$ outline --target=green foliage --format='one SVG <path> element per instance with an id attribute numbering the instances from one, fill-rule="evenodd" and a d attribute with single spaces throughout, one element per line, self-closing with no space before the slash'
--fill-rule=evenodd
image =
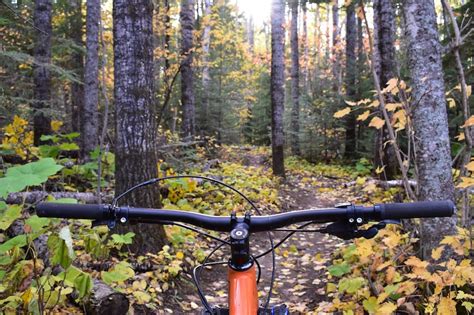
<path id="1" fill-rule="evenodd" d="M 22 190 L 29 186 L 34 186 L 39 185 L 46 181 L 48 177 L 55 174 L 62 169 L 62 166 L 57 164 L 52 158 L 45 158 L 38 161 L 19 166 L 15 166 L 8 169 L 4 177 L 0 179 L 0 195 L 3 199 L 7 197 L 8 193 L 21 191 Z"/>

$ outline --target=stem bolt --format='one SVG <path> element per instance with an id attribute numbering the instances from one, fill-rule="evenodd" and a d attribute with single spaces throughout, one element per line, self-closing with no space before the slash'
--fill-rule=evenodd
<path id="1" fill-rule="evenodd" d="M 121 217 L 120 220 L 120 222 L 124 224 L 125 222 L 126 224 L 127 220 L 125 217 Z"/>
<path id="2" fill-rule="evenodd" d="M 349 220 L 349 223 L 353 223 L 354 221 L 354 219 L 353 218 L 349 218 L 348 222 Z"/>
<path id="3" fill-rule="evenodd" d="M 356 222 L 359 224 L 361 224 L 363 221 L 363 219 L 361 218 L 357 218 Z"/>

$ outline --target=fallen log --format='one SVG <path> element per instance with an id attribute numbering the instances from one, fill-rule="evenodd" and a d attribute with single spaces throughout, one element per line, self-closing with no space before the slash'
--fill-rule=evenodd
<path id="1" fill-rule="evenodd" d="M 116 291 L 100 280 L 94 279 L 92 292 L 90 296 L 84 303 L 86 314 L 91 315 L 99 315 L 106 314 L 123 315 L 127 314 L 129 307 L 129 301 L 125 294 Z"/>
<path id="2" fill-rule="evenodd" d="M 394 187 L 403 187 L 403 180 L 390 180 L 386 181 L 374 179 L 368 179 L 363 185 L 374 184 L 379 187 L 386 189 Z M 408 182 L 411 187 L 416 187 L 417 183 L 415 180 L 409 180 Z M 356 185 L 356 181 L 352 181 L 348 183 L 345 185 L 348 187 Z"/>
<path id="3" fill-rule="evenodd" d="M 34 204 L 40 202 L 46 199 L 49 195 L 57 199 L 68 198 L 72 198 L 87 204 L 98 203 L 99 201 L 96 194 L 91 192 L 56 192 L 34 191 L 28 192 L 10 193 L 6 199 L 6 203 L 11 204 L 23 204 L 21 203 Z M 111 202 L 113 198 L 113 195 L 102 195 L 102 202 Z"/>

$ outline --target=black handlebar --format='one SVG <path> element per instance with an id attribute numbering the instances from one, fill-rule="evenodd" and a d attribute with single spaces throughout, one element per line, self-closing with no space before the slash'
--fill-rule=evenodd
<path id="1" fill-rule="evenodd" d="M 359 218 L 364 222 L 373 220 L 378 221 L 390 219 L 400 219 L 430 217 L 448 217 L 454 214 L 455 207 L 452 201 L 433 201 L 409 203 L 397 203 L 379 204 L 372 207 L 366 207 L 349 205 L 335 208 L 304 210 L 295 211 L 265 216 L 251 216 L 248 229 L 252 232 L 269 231 L 295 223 L 312 221 L 319 223 L 333 222 L 346 220 L 353 221 Z M 39 217 L 54 217 L 63 218 L 86 219 L 101 221 L 111 221 L 149 223 L 163 224 L 171 222 L 178 222 L 191 224 L 203 228 L 216 231 L 231 231 L 235 222 L 232 221 L 231 217 L 213 216 L 186 211 L 142 208 L 118 207 L 114 208 L 110 205 L 104 205 L 92 204 L 88 205 L 78 204 L 41 203 L 35 208 Z M 237 222 L 244 222 L 244 217 L 236 217 Z"/>

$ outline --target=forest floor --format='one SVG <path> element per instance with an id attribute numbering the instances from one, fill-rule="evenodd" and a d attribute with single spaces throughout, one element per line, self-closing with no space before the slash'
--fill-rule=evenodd
<path id="1" fill-rule="evenodd" d="M 318 233 L 296 233 L 276 251 L 275 279 L 269 306 L 286 304 L 293 314 L 306 314 L 315 311 L 322 304 L 331 300 L 326 294 L 326 285 L 328 277 L 327 266 L 331 264 L 331 255 L 339 247 L 345 243 L 334 237 Z M 358 199 L 352 190 L 347 184 L 349 179 L 319 174 L 310 174 L 287 170 L 287 177 L 279 187 L 279 199 L 282 212 L 293 210 L 333 207 L 335 204 Z M 203 273 L 201 284 L 208 302 L 213 306 L 227 307 L 227 289 L 226 266 L 208 267 Z M 267 300 L 271 280 L 272 258 L 271 253 L 259 259 L 262 270 L 261 280 L 258 286 L 260 305 L 264 305 Z M 238 157 L 238 162 L 248 166 L 270 168 L 270 157 L 243 148 L 238 152 L 234 152 L 231 158 Z M 251 239 L 251 249 L 253 253 L 261 253 L 269 248 L 270 244 L 265 234 L 257 235 Z M 201 304 L 195 289 L 184 288 L 185 297 L 195 307 Z M 185 312 L 182 307 L 182 303 L 167 303 L 165 310 L 171 313 L 189 313 L 189 309 Z M 228 252 L 219 250 L 213 260 L 219 260 L 226 259 Z M 275 232 L 273 235 L 275 243 L 289 232 Z M 317 226 L 310 226 L 307 228 L 317 228 Z M 187 279 L 191 275 L 185 275 Z"/>

